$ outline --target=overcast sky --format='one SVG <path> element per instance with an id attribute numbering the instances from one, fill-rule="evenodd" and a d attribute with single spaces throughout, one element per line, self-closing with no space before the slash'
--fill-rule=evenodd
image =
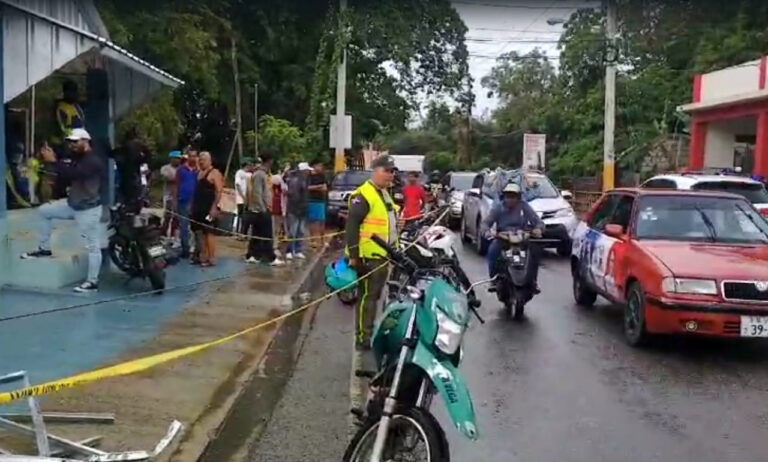
<path id="1" fill-rule="evenodd" d="M 496 99 L 487 97 L 487 89 L 482 88 L 481 79 L 490 72 L 495 62 L 495 57 L 511 51 L 516 51 L 521 54 L 527 53 L 538 47 L 553 57 L 557 57 L 558 51 L 556 42 L 563 31 L 563 24 L 549 25 L 547 21 L 551 19 L 568 19 L 575 10 L 580 7 L 599 5 L 599 2 L 587 0 L 452 0 L 454 6 L 469 29 L 467 33 L 467 44 L 470 55 L 469 65 L 471 74 L 474 80 L 474 90 L 476 97 L 474 112 L 475 116 L 484 117 L 496 106 Z M 540 41 L 540 43 L 529 43 L 532 41 Z"/>

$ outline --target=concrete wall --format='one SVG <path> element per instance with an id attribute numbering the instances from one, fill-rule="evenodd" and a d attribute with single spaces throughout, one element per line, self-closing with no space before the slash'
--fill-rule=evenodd
<path id="1" fill-rule="evenodd" d="M 701 101 L 704 102 L 754 92 L 760 90 L 760 60 L 756 60 L 702 75 L 701 90 Z"/>
<path id="2" fill-rule="evenodd" d="M 713 123 L 709 125 L 707 132 L 704 165 L 707 167 L 733 167 L 733 157 L 735 138 L 735 134 L 722 124 Z"/>

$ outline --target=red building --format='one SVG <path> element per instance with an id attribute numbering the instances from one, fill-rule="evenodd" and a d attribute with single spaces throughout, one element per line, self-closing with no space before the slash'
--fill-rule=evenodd
<path id="1" fill-rule="evenodd" d="M 706 167 L 719 167 L 726 168 L 741 167 L 743 171 L 768 177 L 768 89 L 766 89 L 766 73 L 768 61 L 765 55 L 763 58 L 694 77 L 693 102 L 678 108 L 691 115 L 691 141 L 689 165 L 691 169 L 700 169 Z"/>

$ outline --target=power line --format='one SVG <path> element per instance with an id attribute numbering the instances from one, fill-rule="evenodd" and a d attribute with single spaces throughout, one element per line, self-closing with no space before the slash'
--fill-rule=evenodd
<path id="1" fill-rule="evenodd" d="M 469 42 L 486 43 L 534 43 L 555 44 L 559 44 L 561 40 L 545 39 L 514 39 L 488 38 L 468 37 L 464 39 Z M 593 38 L 583 38 L 576 40 L 565 41 L 564 43 L 580 42 L 578 43 L 589 42 L 604 42 L 607 40 L 602 37 L 597 37 Z"/>
<path id="2" fill-rule="evenodd" d="M 546 59 L 552 61 L 561 59 L 559 56 L 518 56 L 514 58 L 508 58 L 512 61 L 517 61 L 529 59 Z M 503 55 L 495 55 L 473 54 L 467 55 L 471 58 L 488 59 L 499 59 L 503 57 Z"/>
<path id="3" fill-rule="evenodd" d="M 514 29 L 494 28 L 478 27 L 474 27 L 469 30 L 474 32 L 474 30 L 481 31 L 502 32 L 525 33 L 531 33 L 554 34 L 562 34 L 562 31 L 550 30 L 534 30 Z"/>
<path id="4" fill-rule="evenodd" d="M 536 10 L 544 8 L 538 4 L 538 6 L 532 5 L 526 5 L 506 4 L 482 2 L 476 2 L 457 0 L 452 0 L 452 4 L 457 4 L 471 6 L 478 6 L 511 9 L 523 9 Z M 582 5 L 556 6 L 554 5 L 545 9 L 550 10 L 575 10 L 588 8 L 592 9 L 598 7 L 595 5 Z"/>

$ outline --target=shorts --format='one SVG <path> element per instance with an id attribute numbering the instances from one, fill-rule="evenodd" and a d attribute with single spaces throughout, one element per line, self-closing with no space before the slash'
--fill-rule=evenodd
<path id="1" fill-rule="evenodd" d="M 325 223 L 326 219 L 326 204 L 323 202 L 310 202 L 308 205 L 308 213 L 307 218 L 309 223 Z"/>

